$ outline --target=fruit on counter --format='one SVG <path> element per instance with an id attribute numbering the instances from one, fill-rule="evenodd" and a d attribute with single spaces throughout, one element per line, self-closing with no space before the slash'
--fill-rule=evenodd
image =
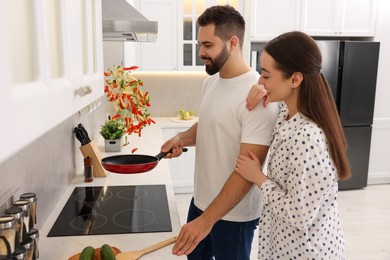
<path id="1" fill-rule="evenodd" d="M 181 120 L 188 120 L 192 119 L 195 114 L 193 110 L 186 111 L 184 110 L 179 110 L 178 115 Z"/>
<path id="2" fill-rule="evenodd" d="M 93 260 L 94 254 L 95 249 L 91 246 L 88 246 L 83 249 L 79 258 L 79 260 Z"/>
<path id="3" fill-rule="evenodd" d="M 115 256 L 113 251 L 111 247 L 107 244 L 104 244 L 101 248 L 100 252 L 101 258 L 103 260 L 115 260 Z"/>

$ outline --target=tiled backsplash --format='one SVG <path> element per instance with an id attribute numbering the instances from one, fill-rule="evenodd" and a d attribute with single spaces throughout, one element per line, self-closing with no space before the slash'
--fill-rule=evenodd
<path id="1" fill-rule="evenodd" d="M 148 110 L 152 116 L 165 117 L 176 116 L 178 111 L 181 109 L 188 110 L 193 109 L 197 114 L 200 104 L 201 93 L 203 82 L 207 75 L 205 72 L 133 72 L 133 75 L 138 79 L 142 80 L 144 84 L 144 89 L 150 93 L 151 99 L 151 108 Z"/>
<path id="2" fill-rule="evenodd" d="M 87 115 L 75 114 L 47 132 L 42 136 L 13 156 L 4 162 L 0 164 L 0 206 L 12 195 L 15 200 L 19 198 L 20 194 L 28 192 L 32 192 L 37 194 L 38 205 L 37 216 L 38 222 L 36 227 L 40 228 L 46 218 L 73 178 L 78 169 L 82 169 L 82 156 L 79 150 L 80 143 L 74 138 L 73 129 L 78 123 L 82 123 L 91 135 L 91 139 L 100 138 L 98 132 L 106 114 L 106 108 L 103 104 L 92 113 Z M 0 214 L 6 209 L 1 209 Z"/>

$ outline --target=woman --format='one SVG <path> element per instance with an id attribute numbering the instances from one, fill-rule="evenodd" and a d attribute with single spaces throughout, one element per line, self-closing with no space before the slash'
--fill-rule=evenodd
<path id="1" fill-rule="evenodd" d="M 321 53 L 314 40 L 302 32 L 290 32 L 281 35 L 268 43 L 261 55 L 262 74 L 259 83 L 267 90 L 267 102 L 282 102 L 282 108 L 273 133 L 273 138 L 268 157 L 267 177 L 263 172 L 261 164 L 254 154 L 250 153 L 249 157 L 242 154 L 238 156 L 235 171 L 247 180 L 256 184 L 262 193 L 264 205 L 259 228 L 259 259 L 344 259 L 344 239 L 337 206 L 338 180 L 350 178 L 349 162 L 346 153 L 346 141 L 329 85 L 321 72 Z"/>

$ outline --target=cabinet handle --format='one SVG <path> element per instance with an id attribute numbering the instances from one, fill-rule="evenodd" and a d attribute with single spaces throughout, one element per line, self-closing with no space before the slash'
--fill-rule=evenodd
<path id="1" fill-rule="evenodd" d="M 89 86 L 83 86 L 85 87 L 81 87 L 77 89 L 76 94 L 80 96 L 84 96 L 90 94 L 92 92 L 92 88 Z"/>

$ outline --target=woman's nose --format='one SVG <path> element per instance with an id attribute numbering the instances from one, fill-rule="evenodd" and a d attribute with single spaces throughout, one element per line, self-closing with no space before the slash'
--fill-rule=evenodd
<path id="1" fill-rule="evenodd" d="M 258 81 L 259 86 L 260 85 L 263 85 L 262 80 L 262 76 L 260 74 L 260 77 Z"/>

